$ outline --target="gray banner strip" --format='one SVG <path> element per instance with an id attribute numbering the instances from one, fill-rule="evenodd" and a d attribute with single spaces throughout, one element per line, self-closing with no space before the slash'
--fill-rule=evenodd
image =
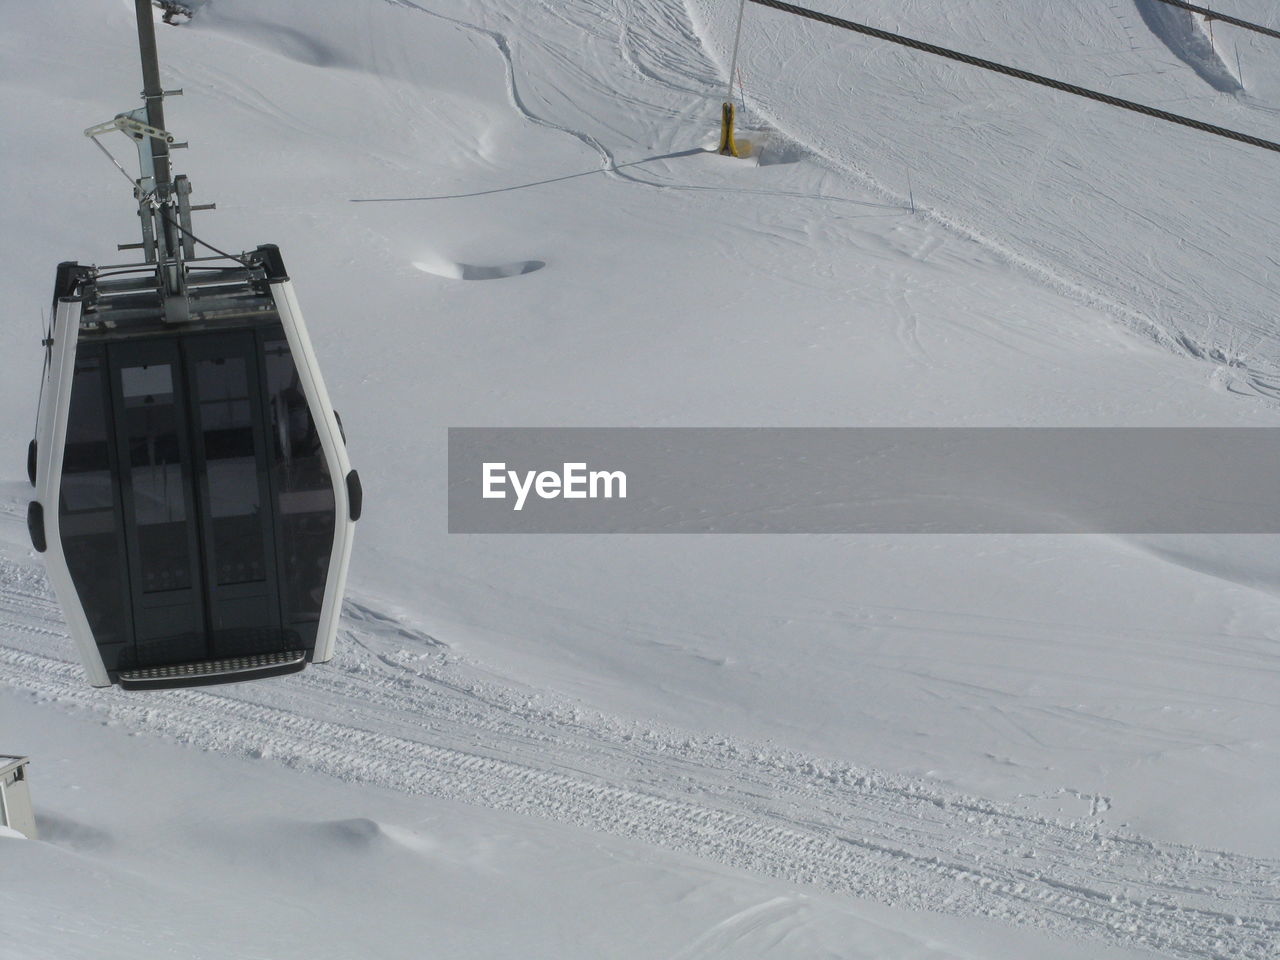
<path id="1" fill-rule="evenodd" d="M 467 533 L 1280 533 L 1280 429 L 1262 428 L 450 428 L 449 433 L 449 532 Z"/>

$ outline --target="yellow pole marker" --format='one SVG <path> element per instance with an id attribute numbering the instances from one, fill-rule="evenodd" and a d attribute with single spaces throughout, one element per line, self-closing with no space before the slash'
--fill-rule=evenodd
<path id="1" fill-rule="evenodd" d="M 722 105 L 722 127 L 718 153 L 725 156 L 740 157 L 739 147 L 735 139 L 734 132 L 736 109 L 734 103 L 726 101 Z"/>

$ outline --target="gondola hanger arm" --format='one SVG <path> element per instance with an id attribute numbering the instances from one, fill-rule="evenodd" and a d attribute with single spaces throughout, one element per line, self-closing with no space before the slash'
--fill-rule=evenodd
<path id="1" fill-rule="evenodd" d="M 159 139 L 172 145 L 176 138 L 170 133 L 140 121 L 128 115 L 122 113 L 110 120 L 85 129 L 84 135 L 92 139 L 114 130 L 120 130 L 134 140 L 141 140 L 145 138 Z"/>

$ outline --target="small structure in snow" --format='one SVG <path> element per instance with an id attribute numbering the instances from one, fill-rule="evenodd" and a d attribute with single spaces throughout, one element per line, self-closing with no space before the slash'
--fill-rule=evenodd
<path id="1" fill-rule="evenodd" d="M 0 825 L 14 830 L 33 840 L 37 838 L 37 831 L 26 778 L 26 767 L 29 762 L 27 757 L 0 755 Z"/>
<path id="2" fill-rule="evenodd" d="M 192 19 L 194 14 L 191 8 L 174 0 L 153 0 L 153 5 L 163 11 L 163 22 L 170 25 L 178 25 L 178 17 L 184 17 L 188 20 Z"/>

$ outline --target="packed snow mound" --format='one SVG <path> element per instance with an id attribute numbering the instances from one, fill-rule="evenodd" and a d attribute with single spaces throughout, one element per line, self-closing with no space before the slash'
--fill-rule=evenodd
<path id="1" fill-rule="evenodd" d="M 309 826 L 305 833 L 323 839 L 333 844 L 352 847 L 366 847 L 381 840 L 385 835 L 380 824 L 368 818 L 358 817 L 346 819 L 323 822 Z"/>
<path id="2" fill-rule="evenodd" d="M 1203 19 L 1193 12 L 1154 0 L 1134 0 L 1143 20 L 1153 33 L 1177 56 L 1216 90 L 1228 93 L 1236 93 L 1244 90 L 1241 80 L 1223 59 L 1215 47 Z"/>
<path id="3" fill-rule="evenodd" d="M 36 816 L 39 835 L 42 841 L 72 850 L 91 853 L 106 851 L 115 845 L 116 839 L 108 829 L 101 828 L 69 816 L 63 815 L 37 805 Z"/>
<path id="4" fill-rule="evenodd" d="M 475 280 L 501 279 L 520 276 L 534 272 L 546 266 L 545 262 L 540 260 L 522 260 L 492 265 L 481 265 L 440 260 L 423 260 L 414 262 L 415 267 L 424 272 L 448 279 Z"/>
<path id="5" fill-rule="evenodd" d="M 342 857 L 351 862 L 374 862 L 394 857 L 427 855 L 441 846 L 434 838 L 417 830 L 361 816 L 327 820 L 272 816 L 236 823 L 230 831 L 215 830 L 209 839 L 216 839 L 217 845 L 238 862 L 256 861 L 273 864 L 275 870 L 289 864 L 308 864 L 319 858 Z"/>
<path id="6" fill-rule="evenodd" d="M 196 28 L 213 31 L 311 67 L 355 67 L 360 65 L 343 47 L 328 41 L 316 33 L 309 33 L 292 25 L 259 18 L 240 12 L 229 14 L 221 4 L 209 3 L 200 10 L 198 20 L 192 21 Z"/>

